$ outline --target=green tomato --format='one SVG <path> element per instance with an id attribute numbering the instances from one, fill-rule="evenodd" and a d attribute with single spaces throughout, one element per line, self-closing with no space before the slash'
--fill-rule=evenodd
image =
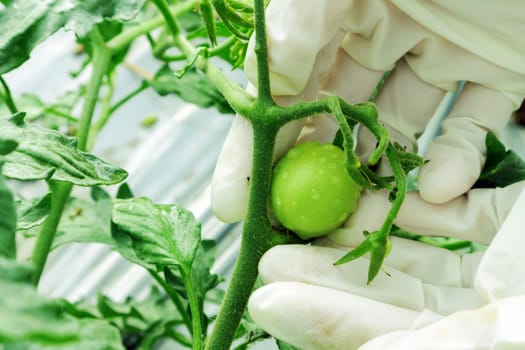
<path id="1" fill-rule="evenodd" d="M 342 150 L 331 144 L 321 144 L 311 141 L 299 145 L 291 149 L 276 165 L 273 172 L 270 203 L 275 216 L 282 225 L 298 234 L 303 240 L 323 235 L 342 225 L 348 216 L 356 210 L 361 189 L 346 172 L 345 165 L 345 156 Z"/>

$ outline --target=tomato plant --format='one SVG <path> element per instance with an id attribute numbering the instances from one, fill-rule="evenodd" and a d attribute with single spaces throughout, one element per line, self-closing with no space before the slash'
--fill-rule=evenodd
<path id="1" fill-rule="evenodd" d="M 283 226 L 295 232 L 303 239 L 307 239 L 325 234 L 341 225 L 346 219 L 357 207 L 361 189 L 348 174 L 345 167 L 345 156 L 343 151 L 337 147 L 329 144 L 322 145 L 314 141 L 310 141 L 299 145 L 288 151 L 275 167 L 272 180 L 271 198 L 271 205 L 275 216 Z"/>

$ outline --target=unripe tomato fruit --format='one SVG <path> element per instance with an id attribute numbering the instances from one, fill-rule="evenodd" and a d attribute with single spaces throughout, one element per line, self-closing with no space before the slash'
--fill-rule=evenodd
<path id="1" fill-rule="evenodd" d="M 346 172 L 345 165 L 345 156 L 342 150 L 331 144 L 320 144 L 314 141 L 310 141 L 296 146 L 287 152 L 274 168 L 272 180 L 270 204 L 274 214 L 278 221 L 285 227 L 293 231 L 303 239 L 307 239 L 323 235 L 340 226 L 346 219 L 356 209 L 361 189 Z"/>

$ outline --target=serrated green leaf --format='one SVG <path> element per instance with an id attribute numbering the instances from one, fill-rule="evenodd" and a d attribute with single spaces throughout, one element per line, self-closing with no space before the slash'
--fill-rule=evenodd
<path id="1" fill-rule="evenodd" d="M 47 193 L 47 194 L 41 197 L 35 198 L 31 200 L 17 200 L 16 203 L 18 221 L 17 224 L 17 230 L 28 230 L 35 227 L 40 225 L 45 219 L 49 213 L 51 205 L 51 193 Z"/>
<path id="2" fill-rule="evenodd" d="M 130 259 L 139 258 L 142 265 L 149 268 L 153 265 L 161 267 L 168 266 L 180 266 L 189 271 L 198 249 L 200 240 L 200 225 L 196 220 L 191 212 L 173 205 L 157 205 L 147 198 L 134 198 L 125 200 L 118 199 L 113 202 L 112 221 L 118 230 L 113 230 L 113 236 L 117 243 L 117 249 L 127 258 L 126 253 L 133 249 L 135 256 Z"/>
<path id="3" fill-rule="evenodd" d="M 92 191 L 92 200 L 88 200 L 72 197 L 69 199 L 65 210 L 55 236 L 52 247 L 54 249 L 62 245 L 72 243 L 96 243 L 107 244 L 111 246 L 115 244 L 114 240 L 111 235 L 111 215 L 112 201 L 105 191 L 103 196 L 95 187 Z"/>
<path id="4" fill-rule="evenodd" d="M 60 301 L 47 298 L 38 294 L 34 287 L 27 283 L 5 279 L 4 275 L 0 275 L 0 316 L 0 348 L 5 349 L 117 349 L 123 349 L 119 332 L 108 322 L 100 320 L 77 320 L 66 313 Z"/>
<path id="5" fill-rule="evenodd" d="M 486 149 L 486 161 L 479 178 L 473 187 L 476 188 L 483 188 L 504 187 L 519 181 L 525 180 L 525 161 L 516 153 L 512 150 L 506 150 L 505 147 L 492 132 L 488 132 L 485 139 Z"/>
<path id="6" fill-rule="evenodd" d="M 0 14 L 0 75 L 17 67 L 29 58 L 32 49 L 61 28 L 70 31 L 74 31 L 79 37 L 83 37 L 97 24 L 106 19 L 112 19 L 118 21 L 126 21 L 134 18 L 144 4 L 145 0 L 43 0 L 12 0 Z"/>
<path id="7" fill-rule="evenodd" d="M 65 244 L 76 243 L 98 243 L 112 246 L 116 245 L 111 234 L 111 213 L 112 203 L 111 199 L 107 193 L 98 187 L 92 188 L 92 200 L 70 197 L 67 202 L 59 225 L 52 244 L 51 249 L 54 249 Z M 26 202 L 20 202 L 18 210 L 19 216 L 22 220 L 18 224 L 18 228 L 26 236 L 33 236 L 37 234 L 43 221 L 49 212 L 51 198 L 49 194 L 43 197 Z"/>
<path id="8" fill-rule="evenodd" d="M 67 182 L 82 186 L 107 185 L 119 183 L 127 177 L 127 171 L 109 164 L 91 154 L 77 150 L 76 145 L 76 139 L 67 137 L 59 132 L 26 124 L 23 119 L 25 114 L 20 112 L 8 120 L 0 119 L 0 138 L 11 139 L 19 143 L 15 151 L 5 156 L 5 163 L 3 171 L 6 177 L 21 180 L 35 180 L 48 179 Z"/>
<path id="9" fill-rule="evenodd" d="M 172 336 L 177 330 L 173 327 L 182 322 L 182 318 L 173 304 L 156 286 L 152 286 L 150 293 L 144 298 L 137 300 L 131 297 L 126 298 L 123 302 L 117 302 L 103 296 L 99 296 L 97 303 L 98 312 L 101 318 L 109 321 L 118 327 L 123 338 L 123 342 L 128 349 L 142 349 L 147 350 L 152 349 L 154 344 L 159 338 Z"/>
<path id="10" fill-rule="evenodd" d="M 16 221 L 17 219 L 15 206 L 13 196 L 6 183 L 1 173 L 0 174 L 0 256 L 15 259 L 16 257 Z M 0 157 L 0 171 L 2 168 L 2 161 Z"/>
<path id="11" fill-rule="evenodd" d="M 407 174 L 412 170 L 421 166 L 425 163 L 424 159 L 415 153 L 407 151 L 405 148 L 396 143 L 393 148 L 395 150 L 404 172 Z"/>
<path id="12" fill-rule="evenodd" d="M 202 73 L 194 69 L 189 69 L 181 78 L 177 78 L 173 71 L 167 66 L 163 66 L 155 75 L 154 79 L 149 83 L 159 95 L 164 96 L 171 94 L 175 94 L 185 101 L 199 106 L 205 108 L 214 107 L 222 113 L 234 113 L 232 109 L 224 97 L 210 80 Z"/>

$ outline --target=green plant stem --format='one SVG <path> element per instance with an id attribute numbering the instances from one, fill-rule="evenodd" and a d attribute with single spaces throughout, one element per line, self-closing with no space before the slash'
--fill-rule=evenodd
<path id="1" fill-rule="evenodd" d="M 87 87 L 84 104 L 81 112 L 77 134 L 78 142 L 77 148 L 84 151 L 87 149 L 92 119 L 103 79 L 108 70 L 111 59 L 111 53 L 106 47 L 103 39 L 96 26 L 91 33 L 90 38 L 92 43 L 93 49 L 92 70 L 90 79 Z"/>
<path id="2" fill-rule="evenodd" d="M 195 291 L 191 282 L 191 268 L 187 270 L 181 266 L 180 270 L 186 292 L 188 297 L 188 301 L 192 318 L 192 328 L 193 342 L 192 350 L 202 350 L 203 346 L 203 336 L 201 315 L 201 311 Z"/>
<path id="3" fill-rule="evenodd" d="M 107 90 L 104 96 L 101 100 L 99 117 L 94 123 L 90 123 L 90 127 L 86 149 L 90 150 L 93 146 L 97 136 L 110 118 L 112 114 L 111 107 L 111 100 L 113 96 L 114 91 L 115 79 L 115 73 L 111 71 L 107 78 Z M 97 94 L 98 97 L 98 91 Z"/>
<path id="4" fill-rule="evenodd" d="M 4 90 L 3 94 L 0 93 L 0 99 L 4 100 L 5 103 L 11 113 L 14 114 L 18 112 L 18 109 L 12 97 L 11 92 L 8 85 L 1 75 L 0 77 L 0 82 Z"/>
<path id="5" fill-rule="evenodd" d="M 242 233 L 241 247 L 227 291 L 223 300 L 212 332 L 206 346 L 206 350 L 225 350 L 229 349 L 256 280 L 258 273 L 258 263 L 263 254 L 271 247 L 271 237 L 272 229 L 267 213 L 267 199 L 269 195 L 271 178 L 273 149 L 277 128 L 268 126 L 264 124 L 255 123 L 253 127 L 254 131 L 254 141 L 253 168 L 250 183 L 248 210 Z"/>
<path id="6" fill-rule="evenodd" d="M 190 333 L 192 332 L 192 324 L 191 320 L 188 316 L 186 309 L 181 299 L 177 293 L 173 289 L 156 271 L 151 270 L 147 269 L 149 273 L 154 279 L 164 290 L 177 309 L 181 316 L 185 325 Z"/>
<path id="7" fill-rule="evenodd" d="M 242 115 L 248 115 L 251 107 L 255 99 L 236 83 L 229 78 L 224 72 L 212 64 L 209 64 L 208 60 L 202 57 L 197 57 L 194 63 L 197 68 L 204 72 L 225 98 L 236 112 Z M 165 18 L 173 38 L 174 43 L 181 52 L 188 58 L 194 58 L 197 54 L 197 50 L 187 39 L 181 32 L 180 26 L 167 6 L 165 0 L 153 0 Z"/>
<path id="8" fill-rule="evenodd" d="M 46 113 L 48 113 L 52 114 L 56 116 L 64 119 L 71 122 L 78 122 L 78 119 L 75 117 L 67 113 L 63 112 L 59 110 L 54 107 L 47 107 L 45 110 Z"/>
<path id="9" fill-rule="evenodd" d="M 35 270 L 32 281 L 35 286 L 37 286 L 49 254 L 52 243 L 68 198 L 73 187 L 72 183 L 60 182 L 50 182 L 50 186 L 52 194 L 52 199 L 50 213 L 44 221 L 42 226 L 38 234 L 31 258 Z M 102 80 L 110 63 L 111 55 L 106 49 L 101 35 L 95 27 L 90 35 L 93 46 L 93 64 L 91 76 L 88 86 L 78 126 L 77 136 L 78 142 L 76 147 L 80 150 L 86 150 L 90 126 Z"/>
<path id="10" fill-rule="evenodd" d="M 115 103 L 110 109 L 109 113 L 110 115 L 112 114 L 122 106 L 133 98 L 140 93 L 149 87 L 148 83 L 143 81 L 139 87 L 132 91 L 128 94 Z M 105 126 L 103 124 L 101 127 Z"/>
<path id="11" fill-rule="evenodd" d="M 126 30 L 113 38 L 107 43 L 107 47 L 113 52 L 117 52 L 123 49 L 129 45 L 138 37 L 144 35 L 161 26 L 165 23 L 163 15 L 159 15 L 138 25 Z M 177 16 L 183 13 L 191 11 L 195 8 L 196 0 L 191 0 L 179 3 L 170 8 L 169 11 L 172 16 Z"/>
<path id="12" fill-rule="evenodd" d="M 255 51 L 257 62 L 257 87 L 258 91 L 257 98 L 257 103 L 266 106 L 271 106 L 276 105 L 271 93 L 270 79 L 268 59 L 268 51 L 266 34 L 265 13 L 265 5 L 264 0 L 254 0 L 254 11 L 256 20 L 255 23 Z"/>
<path id="13" fill-rule="evenodd" d="M 390 233 L 395 219 L 400 209 L 405 197 L 407 190 L 407 186 L 406 175 L 402 167 L 398 156 L 392 145 L 389 145 L 386 150 L 386 155 L 395 178 L 396 184 L 396 191 L 395 198 L 380 231 L 384 237 L 386 239 Z"/>
<path id="14" fill-rule="evenodd" d="M 33 285 L 37 286 L 41 277 L 56 231 L 66 203 L 72 189 L 72 185 L 70 183 L 62 182 L 50 182 L 49 185 L 51 192 L 51 205 L 49 214 L 43 223 L 36 240 L 31 259 L 34 269 L 32 280 Z"/>

